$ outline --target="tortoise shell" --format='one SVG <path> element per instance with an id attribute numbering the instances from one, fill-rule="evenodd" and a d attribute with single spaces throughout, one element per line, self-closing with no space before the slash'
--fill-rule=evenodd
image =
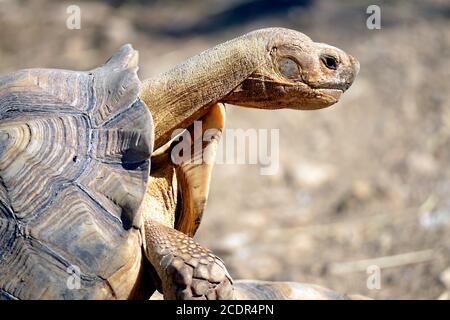
<path id="1" fill-rule="evenodd" d="M 0 77 L 0 298 L 15 299 L 84 299 L 125 298 L 132 290 L 140 271 L 142 258 L 139 209 L 146 190 L 153 140 L 153 128 L 151 116 L 145 104 L 138 98 L 140 82 L 137 76 L 137 52 L 129 45 L 125 45 L 105 65 L 88 72 L 48 69 L 35 69 L 23 70 Z"/>

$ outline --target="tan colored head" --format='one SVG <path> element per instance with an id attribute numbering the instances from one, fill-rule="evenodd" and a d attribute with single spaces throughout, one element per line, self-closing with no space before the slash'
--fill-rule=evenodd
<path id="1" fill-rule="evenodd" d="M 234 104 L 239 106 L 264 109 L 280 109 L 284 108 L 308 110 L 327 107 L 337 102 L 342 94 L 353 82 L 359 70 L 359 61 L 337 48 L 324 44 L 314 42 L 307 36 L 297 31 L 283 28 L 267 28 L 252 32 L 218 45 L 187 60 L 168 71 L 144 81 L 140 96 L 152 112 L 155 126 L 155 148 L 159 147 L 170 140 L 172 132 L 178 128 L 186 128 L 206 113 L 209 107 L 218 102 Z"/>
<path id="2" fill-rule="evenodd" d="M 342 94 L 350 87 L 359 71 L 359 62 L 352 56 L 337 48 L 325 44 L 313 42 L 309 37 L 297 31 L 281 28 L 270 28 L 256 31 L 246 36 L 253 36 L 259 44 L 255 47 L 260 49 L 259 64 L 256 70 L 235 89 L 221 100 L 225 102 L 242 106 L 265 109 L 277 109 L 281 108 L 300 109 L 317 109 L 329 106 L 337 102 Z"/>

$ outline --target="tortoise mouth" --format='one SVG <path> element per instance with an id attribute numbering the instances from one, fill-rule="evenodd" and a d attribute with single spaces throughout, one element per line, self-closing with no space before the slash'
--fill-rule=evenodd
<path id="1" fill-rule="evenodd" d="M 246 80 L 243 84 L 222 99 L 221 102 L 228 103 L 239 106 L 246 107 L 264 109 L 282 109 L 311 110 L 325 108 L 338 102 L 342 95 L 344 90 L 340 88 L 320 87 L 313 87 L 308 84 L 302 82 L 290 83 L 270 82 L 266 81 L 262 82 Z"/>
<path id="2" fill-rule="evenodd" d="M 303 101 L 299 106 L 294 100 L 293 106 L 287 107 L 291 109 L 304 110 L 314 110 L 319 109 L 326 108 L 338 102 L 344 91 L 340 89 L 322 88 L 312 88 L 306 85 L 308 89 L 303 91 L 303 96 L 297 101 Z"/>
<path id="3" fill-rule="evenodd" d="M 321 88 L 316 88 L 318 89 L 313 89 L 313 91 L 317 92 L 326 97 L 334 101 L 333 103 L 337 103 L 344 92 L 342 89 Z"/>

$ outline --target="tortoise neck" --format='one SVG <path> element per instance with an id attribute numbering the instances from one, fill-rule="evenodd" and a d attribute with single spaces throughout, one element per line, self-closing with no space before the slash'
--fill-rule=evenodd
<path id="1" fill-rule="evenodd" d="M 260 53 L 265 50 L 259 50 L 262 44 L 258 42 L 258 37 L 246 35 L 216 46 L 197 55 L 176 66 L 172 69 L 162 74 L 144 81 L 141 90 L 140 96 L 152 113 L 155 126 L 155 149 L 169 141 L 174 130 L 180 128 L 185 128 L 202 116 L 213 103 L 218 102 L 248 77 L 257 67 L 261 60 Z"/>

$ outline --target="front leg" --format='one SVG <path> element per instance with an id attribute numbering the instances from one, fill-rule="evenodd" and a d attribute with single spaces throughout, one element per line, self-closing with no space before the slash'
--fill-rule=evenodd
<path id="1" fill-rule="evenodd" d="M 183 233 L 163 225 L 150 219 L 145 222 L 146 255 L 156 270 L 161 281 L 162 291 L 165 299 L 233 299 L 233 291 L 232 280 L 225 267 L 221 259 L 211 253 L 211 251 L 201 246 L 190 237 Z"/>
<path id="2" fill-rule="evenodd" d="M 179 163 L 172 163 L 171 151 L 183 142 L 174 141 L 159 149 L 152 155 L 152 171 L 145 199 L 142 207 L 143 211 L 145 236 L 145 250 L 148 259 L 156 270 L 160 281 L 160 287 L 165 299 L 231 299 L 233 295 L 232 281 L 222 261 L 207 249 L 194 242 L 192 238 L 199 224 L 208 196 L 213 163 L 204 159 L 214 160 L 218 142 L 225 120 L 225 110 L 223 105 L 216 104 L 211 107 L 205 116 L 201 118 L 202 124 L 202 132 L 195 134 L 195 126 L 190 126 L 187 131 L 191 138 L 186 140 L 189 144 L 184 146 L 192 150 L 191 158 L 185 159 Z M 216 133 L 203 141 L 205 132 Z M 202 147 L 198 150 L 194 149 L 197 144 Z"/>

